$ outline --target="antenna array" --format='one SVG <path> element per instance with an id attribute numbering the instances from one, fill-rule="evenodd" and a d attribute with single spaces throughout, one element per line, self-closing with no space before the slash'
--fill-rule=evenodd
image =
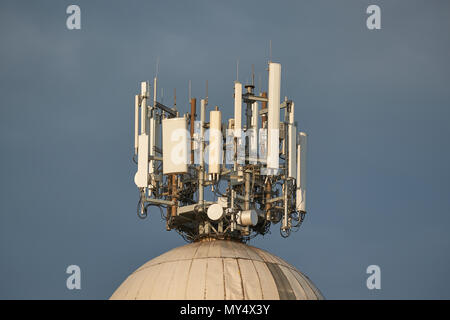
<path id="1" fill-rule="evenodd" d="M 234 82 L 234 117 L 223 122 L 221 110 L 217 107 L 209 111 L 209 121 L 206 120 L 206 108 L 208 104 L 208 85 L 206 81 L 206 97 L 200 100 L 200 119 L 196 120 L 197 99 L 190 97 L 191 88 L 189 83 L 190 113 L 180 116 L 177 110 L 176 95 L 174 90 L 174 107 L 168 107 L 157 99 L 157 77 L 153 83 L 153 99 L 150 98 L 150 85 L 148 81 L 141 83 L 141 93 L 135 96 L 135 131 L 134 150 L 138 168 L 134 180 L 139 190 L 138 217 L 147 218 L 148 207 L 155 206 L 160 209 L 168 230 L 174 229 L 188 241 L 194 241 L 204 238 L 235 239 L 244 242 L 259 234 L 267 234 L 271 225 L 280 223 L 281 236 L 287 237 L 301 225 L 306 213 L 306 152 L 307 134 L 298 131 L 294 116 L 294 102 L 286 98 L 280 103 L 281 67 L 279 63 L 269 62 L 268 92 L 254 93 L 254 69 L 252 65 L 251 84 L 245 85 L 245 93 L 238 79 Z M 245 124 L 242 118 L 243 104 L 245 108 Z M 284 118 L 279 117 L 284 111 Z"/>

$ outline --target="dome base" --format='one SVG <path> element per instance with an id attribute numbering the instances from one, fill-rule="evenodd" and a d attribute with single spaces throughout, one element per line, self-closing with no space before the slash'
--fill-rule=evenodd
<path id="1" fill-rule="evenodd" d="M 194 300 L 261 300 L 265 299 L 274 300 L 301 300 L 305 299 L 314 300 L 323 299 L 322 295 L 308 277 L 280 258 L 261 249 L 234 241 L 209 239 L 212 241 L 200 241 L 175 248 L 151 260 L 139 268 L 128 277 L 114 293 L 110 299 L 134 299 L 181 300 L 185 299 Z"/>

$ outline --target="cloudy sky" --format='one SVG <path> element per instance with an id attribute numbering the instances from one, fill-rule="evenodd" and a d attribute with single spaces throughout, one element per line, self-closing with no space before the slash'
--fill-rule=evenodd
<path id="1" fill-rule="evenodd" d="M 132 163 L 134 95 L 139 91 L 139 81 L 153 79 L 158 57 L 160 85 L 164 90 L 163 102 L 171 105 L 175 87 L 180 111 L 188 112 L 188 81 L 192 80 L 192 96 L 204 98 L 205 80 L 209 81 L 209 106 L 220 105 L 225 117 L 231 116 L 233 107 L 233 84 L 239 59 L 239 79 L 243 82 L 250 80 L 251 64 L 255 65 L 257 86 L 266 87 L 266 64 L 269 58 L 269 41 L 272 40 L 272 60 L 282 64 L 282 96 L 287 95 L 295 101 L 297 122 L 309 134 L 308 175 L 308 216 L 301 230 L 287 239 L 280 238 L 278 226 L 272 227 L 272 234 L 250 242 L 285 259 L 309 276 L 328 299 L 450 298 L 448 274 L 450 267 L 450 149 L 450 1 L 438 1 L 272 1 L 1 1 L 0 8 L 0 298 L 106 299 L 132 271 L 155 256 L 185 243 L 176 233 L 167 231 L 156 210 L 143 222 L 134 213 L 139 195 L 133 181 L 136 166 Z M 72 264 L 80 265 L 82 290 L 67 290 L 65 269 Z M 81 30 L 68 30 L 66 8 L 75 2 L 81 9 Z M 381 30 L 368 30 L 366 9 L 372 3 L 381 7 Z M 381 267 L 381 290 L 368 290 L 366 268 L 374 264 Z"/>

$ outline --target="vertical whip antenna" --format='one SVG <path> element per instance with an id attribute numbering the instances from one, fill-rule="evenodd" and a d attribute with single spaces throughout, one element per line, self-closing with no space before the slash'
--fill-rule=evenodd
<path id="1" fill-rule="evenodd" d="M 174 108 L 176 108 L 176 88 L 174 88 Z"/>
<path id="2" fill-rule="evenodd" d="M 263 90 L 262 89 L 262 77 L 261 73 L 259 73 L 258 78 L 258 89 L 260 94 L 261 94 Z"/>
<path id="3" fill-rule="evenodd" d="M 139 111 L 140 97 L 139 95 L 135 95 L 135 120 L 134 141 L 135 155 L 137 155 L 138 151 L 138 145 L 139 127 Z"/>
<path id="4" fill-rule="evenodd" d="M 191 97 L 191 80 L 189 80 L 188 83 L 188 94 L 189 100 L 190 102 L 192 98 Z"/>
<path id="5" fill-rule="evenodd" d="M 269 63 L 272 62 L 272 40 L 269 40 Z"/>
<path id="6" fill-rule="evenodd" d="M 251 83 L 253 87 L 255 84 L 255 75 L 254 68 L 254 64 L 252 64 L 252 79 Z"/>
<path id="7" fill-rule="evenodd" d="M 208 80 L 206 80 L 206 95 L 205 102 L 207 106 L 208 104 Z"/>
<path id="8" fill-rule="evenodd" d="M 159 72 L 159 56 L 157 57 L 156 66 L 156 76 L 155 76 L 157 79 Z"/>
<path id="9" fill-rule="evenodd" d="M 153 108 L 156 108 L 157 96 L 157 77 L 154 78 L 153 93 Z"/>

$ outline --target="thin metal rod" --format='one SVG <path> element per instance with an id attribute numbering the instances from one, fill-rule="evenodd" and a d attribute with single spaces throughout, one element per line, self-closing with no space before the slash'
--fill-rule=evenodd
<path id="1" fill-rule="evenodd" d="M 201 123 L 200 134 L 200 163 L 199 184 L 199 204 L 203 206 L 204 196 L 204 174 L 205 170 L 204 165 L 204 128 L 206 108 L 205 100 L 201 98 L 201 115 L 200 119 Z"/>
<path id="2" fill-rule="evenodd" d="M 154 80 L 154 85 L 153 100 L 153 107 L 156 107 L 157 95 L 157 77 L 155 77 Z"/>
<path id="3" fill-rule="evenodd" d="M 272 62 L 272 40 L 269 40 L 269 62 Z"/>
<path id="4" fill-rule="evenodd" d="M 174 205 L 174 203 L 173 201 L 169 201 L 160 199 L 150 198 L 147 197 L 145 200 L 145 202 L 147 202 L 157 204 L 169 205 L 170 207 L 170 205 Z"/>
<path id="5" fill-rule="evenodd" d="M 188 85 L 188 98 L 190 102 L 191 100 L 191 80 L 189 80 Z"/>
<path id="6" fill-rule="evenodd" d="M 251 83 L 254 87 L 255 83 L 255 75 L 254 68 L 254 64 L 252 64 L 252 82 Z"/>
<path id="7" fill-rule="evenodd" d="M 284 212 L 282 225 L 282 229 L 285 230 L 288 228 L 288 197 L 287 192 L 288 186 L 286 180 L 283 185 L 284 206 Z"/>
<path id="8" fill-rule="evenodd" d="M 176 88 L 174 88 L 174 107 L 176 110 Z"/>
<path id="9" fill-rule="evenodd" d="M 147 93 L 142 90 L 144 88 L 141 88 L 141 134 L 146 134 L 146 130 L 147 114 Z"/>
<path id="10" fill-rule="evenodd" d="M 263 102 L 267 102 L 268 100 L 268 99 L 263 97 L 257 96 L 255 96 L 251 94 L 246 94 L 244 95 L 243 96 L 244 102 L 252 102 L 256 101 Z"/>
<path id="11" fill-rule="evenodd" d="M 138 143 L 139 125 L 139 95 L 135 95 L 135 119 L 134 138 L 134 142 L 135 154 L 137 154 L 138 150 Z"/>
<path id="12" fill-rule="evenodd" d="M 172 188 L 171 192 L 172 198 L 171 198 L 174 203 L 175 204 L 171 206 L 171 213 L 172 217 L 175 217 L 177 214 L 177 183 L 177 178 L 176 174 L 173 174 L 172 177 L 172 182 L 171 186 Z"/>
<path id="13" fill-rule="evenodd" d="M 245 173 L 245 187 L 244 204 L 244 210 L 249 210 L 250 208 L 250 173 Z"/>
<path id="14" fill-rule="evenodd" d="M 208 104 L 208 80 L 206 80 L 206 97 L 205 102 L 207 106 Z"/>
<path id="15" fill-rule="evenodd" d="M 194 146 L 194 139 L 193 141 L 194 133 L 194 128 L 196 116 L 196 98 L 192 98 L 190 101 L 191 105 L 190 124 L 191 145 L 191 164 L 194 164 L 194 153 L 195 155 Z"/>

